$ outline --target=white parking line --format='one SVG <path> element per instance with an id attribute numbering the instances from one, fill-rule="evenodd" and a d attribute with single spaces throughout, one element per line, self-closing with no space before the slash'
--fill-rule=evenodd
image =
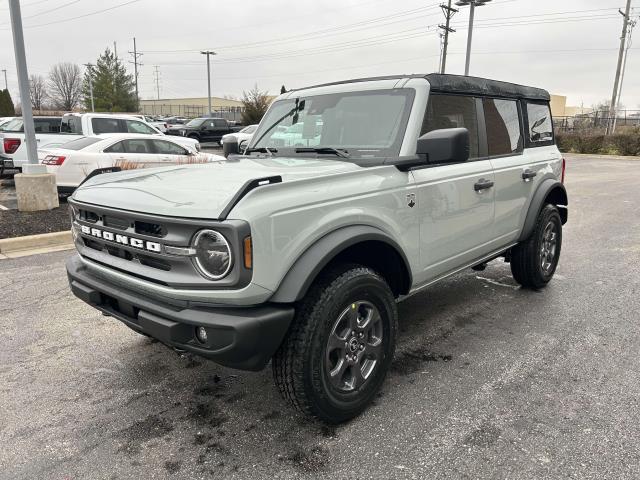
<path id="1" fill-rule="evenodd" d="M 6 207 L 1 204 L 0 205 L 0 210 L 8 210 L 10 209 Z"/>

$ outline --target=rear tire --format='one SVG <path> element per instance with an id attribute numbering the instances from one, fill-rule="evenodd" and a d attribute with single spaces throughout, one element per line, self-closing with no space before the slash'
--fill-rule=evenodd
<path id="1" fill-rule="evenodd" d="M 397 324 L 397 312 L 394 296 L 383 278 L 371 269 L 355 265 L 348 265 L 331 271 L 314 284 L 297 309 L 296 315 L 287 335 L 274 357 L 272 365 L 275 382 L 284 398 L 300 411 L 328 423 L 340 423 L 355 417 L 365 409 L 381 387 L 391 363 L 395 347 Z"/>
<path id="2" fill-rule="evenodd" d="M 547 204 L 542 209 L 539 214 L 533 231 L 529 238 L 512 248 L 511 257 L 511 269 L 514 279 L 525 288 L 538 289 L 545 287 L 554 275 L 560 255 L 562 240 L 562 224 L 560 215 L 555 205 Z"/>

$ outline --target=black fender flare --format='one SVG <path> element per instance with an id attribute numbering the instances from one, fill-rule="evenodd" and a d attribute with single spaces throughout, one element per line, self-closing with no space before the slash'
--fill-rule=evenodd
<path id="1" fill-rule="evenodd" d="M 561 210 L 562 223 L 565 224 L 568 219 L 568 198 L 566 190 L 562 183 L 554 179 L 549 178 L 541 182 L 534 194 L 528 209 L 523 228 L 518 241 L 522 242 L 528 238 L 532 234 L 538 215 L 548 198 L 554 200 L 551 202 L 558 205 Z"/>
<path id="2" fill-rule="evenodd" d="M 306 294 L 309 288 L 320 272 L 339 254 L 349 247 L 365 241 L 377 241 L 385 243 L 394 249 L 399 255 L 409 276 L 408 285 L 412 285 L 411 270 L 408 260 L 401 247 L 388 235 L 380 229 L 366 225 L 354 225 L 340 228 L 329 233 L 316 241 L 296 260 L 284 277 L 274 294 L 268 301 L 278 303 L 289 303 L 301 300 Z"/>

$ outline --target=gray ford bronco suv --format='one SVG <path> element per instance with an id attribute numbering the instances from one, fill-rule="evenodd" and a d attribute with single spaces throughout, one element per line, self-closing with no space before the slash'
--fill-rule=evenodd
<path id="1" fill-rule="evenodd" d="M 500 256 L 510 263 L 515 280 L 524 287 L 538 289 L 550 282 L 559 260 L 563 228 L 568 216 L 563 159 L 555 144 L 548 94 L 545 90 L 473 77 L 431 74 L 360 79 L 316 86 L 284 93 L 273 102 L 245 151 L 239 154 L 237 143 L 224 143 L 228 161 L 204 165 L 184 165 L 95 175 L 76 190 L 70 201 L 77 254 L 66 263 L 73 294 L 140 333 L 154 338 L 175 349 L 196 354 L 228 367 L 261 370 L 271 361 L 275 382 L 284 398 L 301 411 L 328 422 L 346 421 L 363 411 L 379 389 L 392 362 L 397 333 L 397 302 L 467 267 L 479 268 Z"/>

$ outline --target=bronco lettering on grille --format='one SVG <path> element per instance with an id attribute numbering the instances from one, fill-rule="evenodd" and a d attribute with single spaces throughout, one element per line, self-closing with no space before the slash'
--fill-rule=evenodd
<path id="1" fill-rule="evenodd" d="M 84 225 L 80 225 L 81 233 L 108 241 L 123 245 L 127 245 L 136 248 L 158 253 L 162 252 L 162 245 L 156 242 L 146 241 L 138 238 L 130 237 L 120 234 L 116 234 L 96 228 Z"/>

